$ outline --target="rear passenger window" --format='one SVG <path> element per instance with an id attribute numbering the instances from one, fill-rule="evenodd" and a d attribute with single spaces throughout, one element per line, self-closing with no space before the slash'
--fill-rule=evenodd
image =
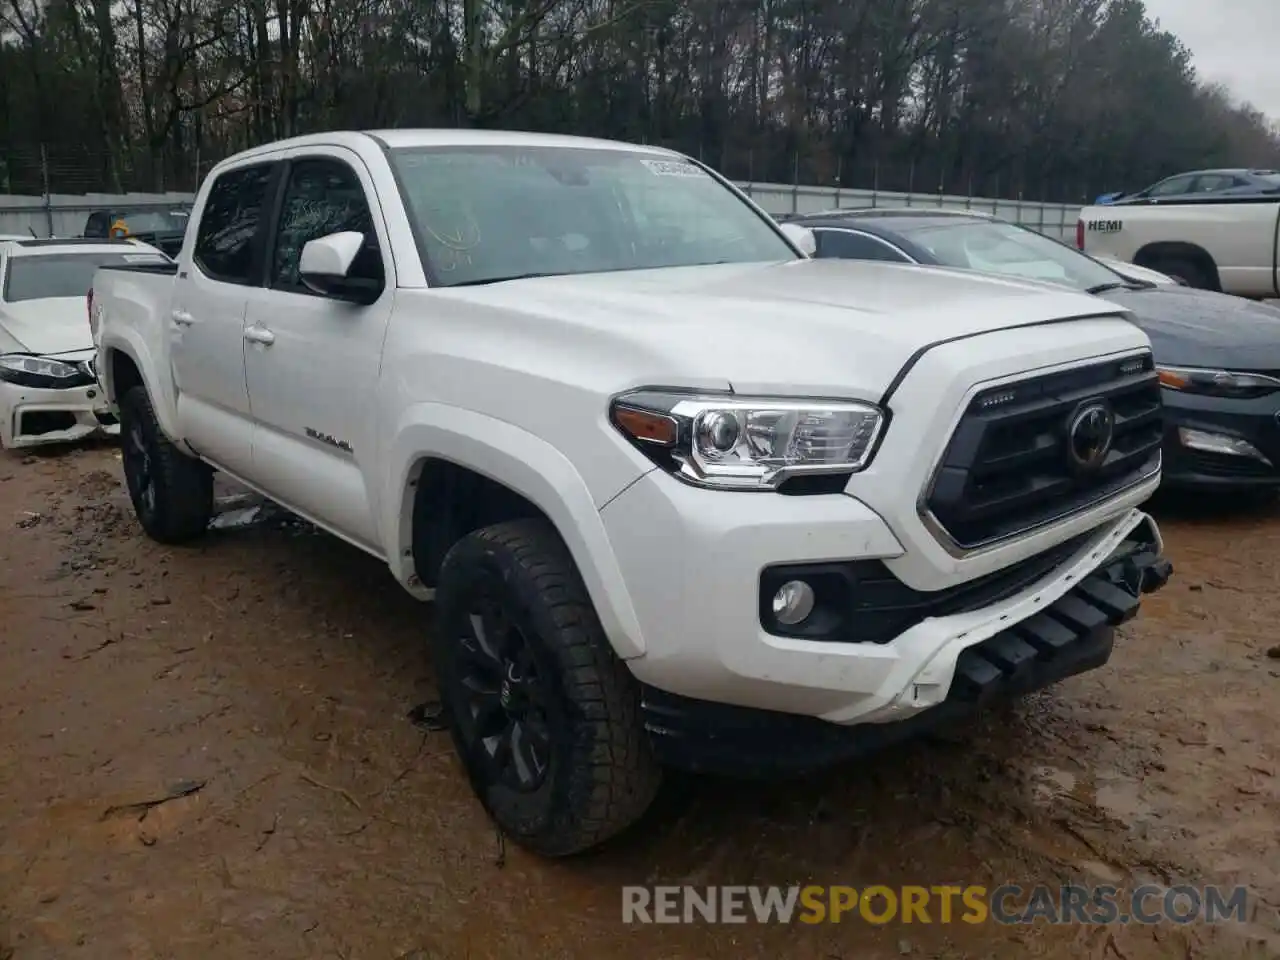
<path id="1" fill-rule="evenodd" d="M 814 231 L 818 258 L 835 258 L 897 262 L 905 262 L 905 259 L 884 243 L 876 239 L 860 234 L 828 229 L 818 229 Z"/>
<path id="2" fill-rule="evenodd" d="M 1233 187 L 1237 184 L 1234 177 L 1220 175 L 1202 175 L 1199 178 L 1195 187 L 1196 192 L 1215 192 Z"/>
<path id="3" fill-rule="evenodd" d="M 274 163 L 231 170 L 218 176 L 211 188 L 200 219 L 193 258 L 200 269 L 211 278 L 223 282 L 245 284 L 257 282 L 259 277 L 256 239 L 260 229 L 265 223 L 264 209 L 269 199 L 269 188 L 275 168 Z"/>

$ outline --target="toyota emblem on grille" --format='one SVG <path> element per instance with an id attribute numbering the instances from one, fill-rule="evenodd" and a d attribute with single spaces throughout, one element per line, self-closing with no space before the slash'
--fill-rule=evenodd
<path id="1" fill-rule="evenodd" d="M 1067 425 L 1067 452 L 1073 468 L 1080 472 L 1090 472 L 1098 469 L 1105 461 L 1111 449 L 1114 434 L 1115 416 L 1110 406 L 1101 399 L 1082 402 L 1073 412 Z"/>

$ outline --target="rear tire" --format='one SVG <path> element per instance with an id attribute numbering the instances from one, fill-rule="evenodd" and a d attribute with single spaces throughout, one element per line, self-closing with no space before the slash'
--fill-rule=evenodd
<path id="1" fill-rule="evenodd" d="M 655 799 L 662 777 L 641 722 L 639 686 L 609 645 L 568 550 L 549 523 L 536 519 L 496 524 L 463 537 L 445 556 L 438 579 L 436 597 L 438 616 L 432 644 L 442 703 L 459 757 L 477 795 L 494 821 L 516 842 L 541 855 L 560 858 L 605 842 L 639 819 Z"/>
<path id="2" fill-rule="evenodd" d="M 183 453 L 163 433 L 145 387 L 140 385 L 129 389 L 119 401 L 121 447 L 126 483 L 136 516 L 147 535 L 160 543 L 175 545 L 193 540 L 205 532 L 213 512 L 213 471 L 202 462 Z"/>

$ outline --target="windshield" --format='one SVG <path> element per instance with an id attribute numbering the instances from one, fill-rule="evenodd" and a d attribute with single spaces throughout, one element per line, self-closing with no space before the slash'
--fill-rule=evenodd
<path id="1" fill-rule="evenodd" d="M 1280 172 L 1272 172 L 1270 173 L 1260 175 L 1260 179 L 1262 180 L 1271 187 L 1280 187 Z"/>
<path id="2" fill-rule="evenodd" d="M 1125 282 L 1125 278 L 1077 251 L 1030 230 L 1009 223 L 965 220 L 946 224 L 909 225 L 901 229 L 914 242 L 925 248 L 944 265 L 1016 277 L 1054 282 L 1085 290 L 1099 285 Z"/>
<path id="3" fill-rule="evenodd" d="M 94 253 L 58 254 L 10 257 L 4 279 L 3 300 L 10 303 L 50 298 L 85 297 L 91 287 L 94 274 L 100 266 L 168 262 L 164 256 L 154 253 L 125 253 L 101 252 Z"/>
<path id="4" fill-rule="evenodd" d="M 688 161 L 625 150 L 578 148 L 468 146 L 461 148 L 402 148 L 391 151 L 399 183 L 424 258 L 441 286 L 490 282 L 521 276 L 571 274 L 717 263 L 794 260 L 798 255 L 769 223 L 708 173 Z"/>
<path id="5" fill-rule="evenodd" d="M 139 210 L 119 212 L 113 215 L 110 224 L 113 228 L 117 223 L 123 223 L 130 235 L 150 233 L 185 232 L 188 220 L 188 212 L 176 210 Z"/>

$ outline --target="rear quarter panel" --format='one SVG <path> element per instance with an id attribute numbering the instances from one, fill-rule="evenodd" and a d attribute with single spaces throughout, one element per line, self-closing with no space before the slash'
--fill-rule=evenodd
<path id="1" fill-rule="evenodd" d="M 98 314 L 99 340 L 97 346 L 97 365 L 99 378 L 110 402 L 116 404 L 119 399 L 113 366 L 114 354 L 119 351 L 129 358 L 138 369 L 150 396 L 162 428 L 171 439 L 180 440 L 175 415 L 175 396 L 169 358 L 168 318 L 176 276 L 161 273 L 107 268 L 98 270 L 93 281 L 94 309 Z"/>

